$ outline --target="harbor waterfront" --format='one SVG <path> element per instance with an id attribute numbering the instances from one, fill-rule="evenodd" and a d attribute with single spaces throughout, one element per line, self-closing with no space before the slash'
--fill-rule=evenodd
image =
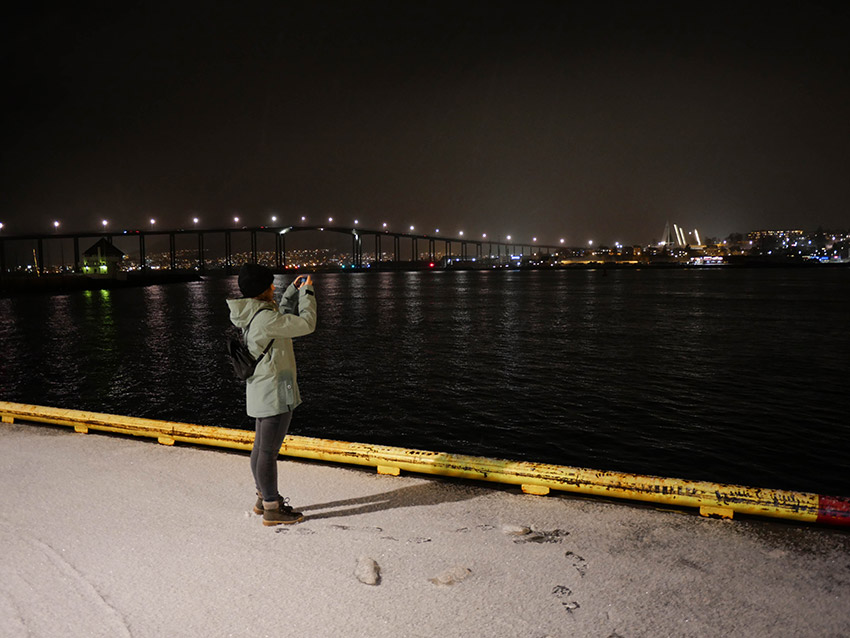
<path id="1" fill-rule="evenodd" d="M 320 321 L 314 338 L 296 342 L 300 383 L 305 400 L 293 419 L 293 435 L 655 476 L 840 496 L 849 494 L 845 372 L 849 344 L 845 318 L 850 315 L 847 270 L 771 269 L 679 271 L 493 271 L 316 274 Z M 4 321 L 0 329 L 4 358 L 0 373 L 0 400 L 238 429 L 253 427 L 244 413 L 243 387 L 230 374 L 223 347 L 229 328 L 224 298 L 236 295 L 235 278 L 206 278 L 202 281 L 143 288 L 0 299 Z"/>

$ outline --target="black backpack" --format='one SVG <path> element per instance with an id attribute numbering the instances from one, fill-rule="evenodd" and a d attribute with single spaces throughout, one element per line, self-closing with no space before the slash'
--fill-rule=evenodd
<path id="1" fill-rule="evenodd" d="M 255 359 L 250 353 L 246 343 L 246 338 L 247 332 L 256 316 L 263 310 L 272 310 L 272 308 L 262 308 L 254 314 L 242 333 L 241 338 L 231 338 L 228 343 L 227 349 L 235 375 L 242 381 L 246 381 L 253 375 L 258 364 L 272 346 L 274 339 L 270 341 L 260 356 Z"/>

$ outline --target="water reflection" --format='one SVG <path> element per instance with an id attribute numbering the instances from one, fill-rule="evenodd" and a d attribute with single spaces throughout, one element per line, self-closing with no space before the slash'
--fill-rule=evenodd
<path id="1" fill-rule="evenodd" d="M 2 363 L 0 367 L 0 392 L 4 398 L 14 396 L 22 390 L 21 385 L 23 380 L 27 378 L 24 372 L 25 361 L 33 361 L 33 353 L 28 350 L 24 333 L 24 328 L 31 325 L 19 299 L 9 298 L 0 298 L 0 308 L 3 320 L 0 324 L 0 343 L 3 352 Z"/>
<path id="2" fill-rule="evenodd" d="M 84 291 L 83 296 L 84 304 L 82 321 L 80 328 L 83 340 L 91 353 L 86 359 L 86 364 L 82 372 L 82 393 L 99 396 L 100 410 L 108 402 L 107 398 L 114 395 L 114 387 L 121 379 L 121 353 L 122 345 L 117 333 L 117 321 L 113 301 L 116 294 L 108 290 Z"/>
<path id="3" fill-rule="evenodd" d="M 81 337 L 81 328 L 78 318 L 77 297 L 65 295 L 56 297 L 51 306 L 51 310 L 47 318 L 47 330 L 45 336 L 51 355 L 51 363 L 45 371 L 45 393 L 60 405 L 67 404 L 80 394 L 80 382 L 86 367 L 87 352 L 83 348 L 84 341 Z"/>

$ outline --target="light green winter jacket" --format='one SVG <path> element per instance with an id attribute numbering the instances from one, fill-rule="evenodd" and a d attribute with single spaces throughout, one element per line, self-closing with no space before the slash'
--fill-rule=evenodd
<path id="1" fill-rule="evenodd" d="M 260 360 L 253 376 L 248 379 L 246 385 L 246 404 L 248 417 L 257 418 L 273 416 L 292 410 L 301 403 L 297 382 L 296 365 L 292 342 L 293 338 L 310 334 L 315 330 L 317 318 L 317 304 L 312 286 L 304 285 L 297 289 L 291 283 L 283 295 L 280 308 L 276 303 L 252 298 L 227 299 L 230 310 L 230 321 L 243 331 L 256 312 L 263 308 L 272 309 L 259 312 L 251 324 L 245 341 L 253 357 L 258 357 L 273 338 L 274 342 L 268 353 Z M 296 302 L 298 307 L 297 314 L 293 314 Z"/>

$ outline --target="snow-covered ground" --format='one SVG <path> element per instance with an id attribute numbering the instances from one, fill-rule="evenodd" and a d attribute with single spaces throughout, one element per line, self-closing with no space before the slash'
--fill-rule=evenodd
<path id="1" fill-rule="evenodd" d="M 6 637 L 216 637 L 220 636 L 417 637 L 590 637 L 594 638 L 772 636 L 834 637 L 850 635 L 850 534 L 842 530 L 754 519 L 730 521 L 703 519 L 692 512 L 675 512 L 554 493 L 546 498 L 523 495 L 518 489 L 414 476 L 384 477 L 369 470 L 282 459 L 281 476 L 294 505 L 308 516 L 301 525 L 265 528 L 251 510 L 255 497 L 246 454 L 185 446 L 165 447 L 151 441 L 99 434 L 79 435 L 66 428 L 3 423 L 0 434 L 0 635 Z M 378 584 L 363 584 L 374 571 L 377 564 Z"/>

